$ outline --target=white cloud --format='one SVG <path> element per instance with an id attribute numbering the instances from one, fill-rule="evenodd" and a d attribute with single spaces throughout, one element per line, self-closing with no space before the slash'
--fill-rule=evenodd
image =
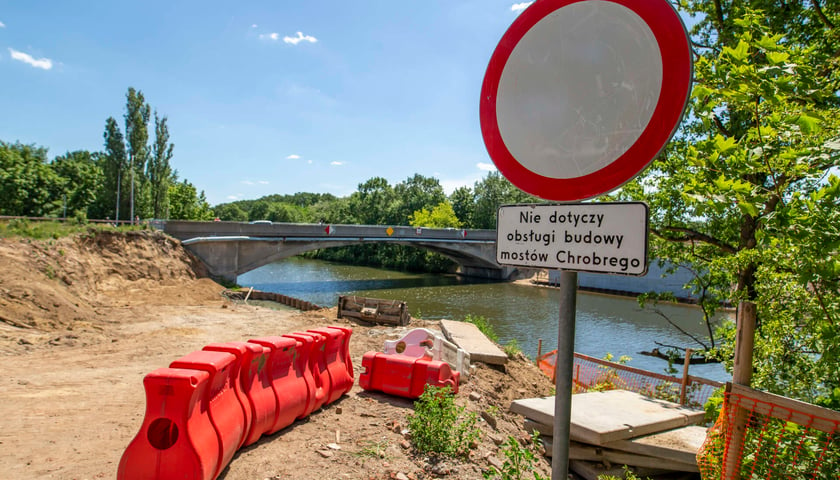
<path id="1" fill-rule="evenodd" d="M 260 184 L 263 185 L 268 185 L 269 183 L 269 181 L 262 180 L 257 182 Z"/>
<path id="2" fill-rule="evenodd" d="M 307 163 L 308 164 L 312 164 L 313 162 L 312 160 L 308 160 Z"/>
<path id="3" fill-rule="evenodd" d="M 257 28 L 258 26 L 257 24 L 253 24 L 252 23 L 251 28 Z"/>
<path id="4" fill-rule="evenodd" d="M 236 200 L 240 198 L 240 196 L 238 195 L 228 195 L 226 198 L 230 200 Z"/>
<path id="5" fill-rule="evenodd" d="M 523 2 L 521 3 L 517 3 L 512 5 L 510 10 L 518 13 L 523 11 L 524 10 L 534 2 Z"/>
<path id="6" fill-rule="evenodd" d="M 5 24 L 1 21 L 0 22 L 0 28 L 5 28 Z"/>
<path id="7" fill-rule="evenodd" d="M 239 183 L 241 183 L 247 185 L 254 185 L 254 182 L 248 180 L 244 180 Z"/>
<path id="8" fill-rule="evenodd" d="M 313 43 L 318 42 L 316 38 L 312 36 L 303 34 L 299 30 L 296 37 L 292 37 L 286 36 L 283 39 L 284 42 L 289 44 L 296 45 L 302 41 L 307 41 L 305 42 Z"/>
<path id="9" fill-rule="evenodd" d="M 343 162 L 337 161 L 332 161 L 330 164 L 330 165 L 339 166 L 343 165 Z"/>
<path id="10" fill-rule="evenodd" d="M 482 162 L 480 162 L 476 164 L 476 166 L 479 170 L 491 172 L 497 170 L 497 169 L 494 164 Z"/>
<path id="11" fill-rule="evenodd" d="M 280 38 L 279 33 L 273 32 L 275 33 L 261 34 L 260 33 L 259 38 L 263 40 L 271 40 L 275 41 L 279 39 Z"/>
<path id="12" fill-rule="evenodd" d="M 285 157 L 288 160 L 293 160 L 302 158 L 299 156 L 301 155 L 294 154 L 292 154 Z"/>
<path id="13" fill-rule="evenodd" d="M 52 60 L 46 58 L 34 59 L 31 55 L 8 48 L 9 51 L 13 59 L 26 63 L 33 67 L 48 70 L 52 68 L 53 64 Z"/>

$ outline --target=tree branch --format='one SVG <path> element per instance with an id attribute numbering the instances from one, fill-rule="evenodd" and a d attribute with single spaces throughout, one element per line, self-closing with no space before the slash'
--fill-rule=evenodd
<path id="1" fill-rule="evenodd" d="M 820 5 L 819 0 L 812 0 L 812 4 L 813 4 L 816 12 L 821 21 L 830 29 L 834 29 L 835 27 L 829 19 L 825 15 Z"/>
<path id="2" fill-rule="evenodd" d="M 725 136 L 730 137 L 732 136 L 731 132 L 727 129 L 718 115 L 714 115 L 713 117 L 714 121 L 715 124 L 718 128 Z"/>
<path id="3" fill-rule="evenodd" d="M 667 241 L 675 242 L 686 241 L 700 241 L 715 246 L 728 253 L 738 253 L 736 248 L 708 235 L 698 232 L 694 230 L 682 227 L 672 227 L 664 227 L 663 230 L 670 232 L 681 233 L 684 235 L 677 237 L 668 237 L 660 230 L 652 228 L 651 231 L 654 235 Z"/>

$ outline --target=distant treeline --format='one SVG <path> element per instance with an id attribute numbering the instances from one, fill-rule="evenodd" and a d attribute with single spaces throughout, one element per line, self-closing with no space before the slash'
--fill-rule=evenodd
<path id="1" fill-rule="evenodd" d="M 357 191 L 346 197 L 337 197 L 331 194 L 297 193 L 290 195 L 271 195 L 255 200 L 244 200 L 217 205 L 213 210 L 216 216 L 224 221 L 241 221 L 270 220 L 274 222 L 411 226 L 438 228 L 496 229 L 496 213 L 500 205 L 508 203 L 535 202 L 539 200 L 524 193 L 495 171 L 470 187 L 460 187 L 447 197 L 438 179 L 416 174 L 395 185 L 380 177 L 374 177 L 359 185 Z M 452 270 L 454 263 L 440 255 L 414 248 L 386 244 L 335 248 L 312 252 L 309 256 L 332 261 L 405 270 L 439 272 Z"/>
<path id="2" fill-rule="evenodd" d="M 84 150 L 64 153 L 49 160 L 46 147 L 0 141 L 0 215 L 62 217 L 128 220 L 134 217 L 203 220 L 212 220 L 213 214 L 203 192 L 198 193 L 195 187 L 186 180 L 180 181 L 171 164 L 174 148 L 170 138 L 166 116 L 160 117 L 155 110 L 152 126 L 152 110 L 140 91 L 128 88 L 123 130 L 113 116 L 105 120 L 103 151 L 92 152 Z M 149 133 L 150 126 L 154 128 L 152 139 Z"/>

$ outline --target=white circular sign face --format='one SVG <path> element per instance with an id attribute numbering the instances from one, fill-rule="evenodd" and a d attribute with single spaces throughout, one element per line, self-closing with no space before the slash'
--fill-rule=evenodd
<path id="1" fill-rule="evenodd" d="M 692 53 L 688 36 L 679 16 L 667 0 L 537 0 L 517 18 L 500 41 L 489 62 L 481 90 L 480 113 L 482 135 L 489 154 L 501 173 L 517 187 L 528 193 L 548 200 L 573 201 L 595 197 L 615 189 L 639 174 L 660 152 L 676 130 L 684 113 L 691 87 L 692 71 Z"/>
<path id="2" fill-rule="evenodd" d="M 527 32 L 514 48 L 503 69 L 497 93 L 496 113 L 500 134 L 509 151 L 526 168 L 545 177 L 567 179 L 590 174 L 608 166 L 631 148 L 648 125 L 660 94 L 663 75 L 662 59 L 654 34 L 642 18 L 631 9 L 616 3 L 601 1 L 586 1 L 567 5 L 549 14 Z"/>

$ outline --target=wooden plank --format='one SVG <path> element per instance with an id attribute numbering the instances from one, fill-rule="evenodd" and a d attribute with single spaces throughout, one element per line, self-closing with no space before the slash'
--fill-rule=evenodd
<path id="1" fill-rule="evenodd" d="M 752 389 L 743 385 L 731 384 L 730 392 L 741 397 L 740 407 L 747 410 L 751 410 L 764 415 L 810 427 L 828 433 L 840 432 L 840 412 L 835 411 L 789 398 Z M 781 407 L 783 411 L 773 407 Z"/>
<path id="2" fill-rule="evenodd" d="M 636 393 L 620 390 L 613 390 L 604 392 L 590 392 L 573 395 L 572 399 L 570 432 L 572 440 L 595 445 L 603 445 L 610 442 L 642 436 L 702 422 L 704 418 L 704 412 L 692 410 L 667 401 L 648 398 Z M 554 397 L 543 397 L 539 398 L 522 399 L 512 402 L 510 410 L 544 425 L 553 425 L 554 409 Z"/>
<path id="3" fill-rule="evenodd" d="M 472 362 L 481 362 L 489 364 L 504 365 L 507 361 L 507 356 L 496 344 L 491 341 L 473 324 L 466 322 L 462 322 L 447 320 L 440 320 L 441 329 L 446 338 L 470 354 L 470 358 Z"/>
<path id="4" fill-rule="evenodd" d="M 637 467 L 686 472 L 699 472 L 696 462 L 692 464 L 644 455 L 640 455 L 576 442 L 571 442 L 569 449 L 569 459 L 574 460 L 581 460 Z M 550 438 L 542 438 L 546 453 L 550 458 L 553 446 Z"/>
<path id="5" fill-rule="evenodd" d="M 642 437 L 606 443 L 603 447 L 618 450 L 696 465 L 696 455 L 705 440 L 707 433 L 707 428 L 700 426 L 688 426 Z"/>

